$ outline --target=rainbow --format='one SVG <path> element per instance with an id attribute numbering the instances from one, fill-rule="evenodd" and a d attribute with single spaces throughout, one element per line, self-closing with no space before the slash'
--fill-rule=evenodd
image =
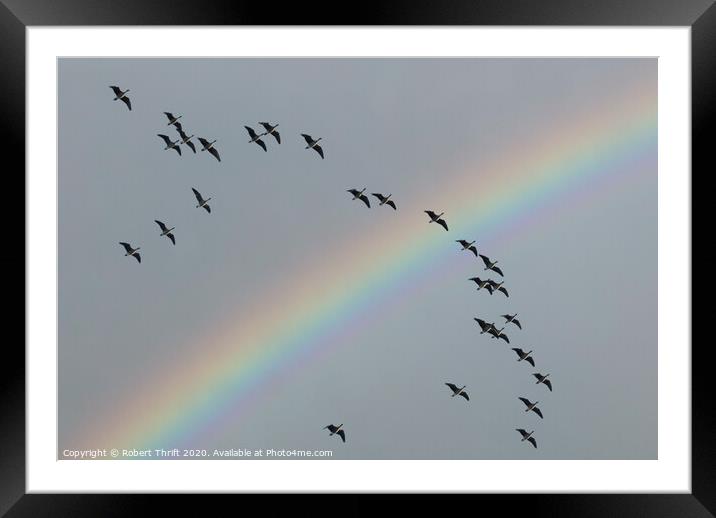
<path id="1" fill-rule="evenodd" d="M 403 200 L 394 223 L 351 238 L 351 242 L 337 247 L 321 267 L 312 266 L 291 276 L 290 285 L 281 284 L 268 289 L 259 301 L 235 311 L 244 317 L 238 325 L 233 318 L 201 344 L 200 348 L 179 359 L 161 377 L 135 389 L 82 440 L 87 444 L 124 448 L 171 448 L 193 443 L 207 431 L 220 429 L 223 421 L 240 415 L 257 391 L 290 369 L 295 370 L 337 343 L 331 337 L 350 332 L 390 304 L 402 299 L 418 277 L 429 278 L 456 255 L 441 232 L 426 226 L 425 208 L 445 210 L 452 238 L 476 235 L 482 245 L 514 234 L 526 226 L 539 224 L 539 213 L 580 196 L 594 196 L 604 185 L 621 183 L 624 169 L 643 160 L 654 160 L 657 148 L 657 100 L 653 85 L 644 83 L 614 94 L 609 102 L 576 115 L 572 120 L 552 122 L 542 135 L 529 138 L 477 164 L 455 168 L 457 181 L 411 201 Z M 363 240 L 382 250 L 380 257 L 361 253 Z M 349 264 L 350 277 L 345 276 Z"/>

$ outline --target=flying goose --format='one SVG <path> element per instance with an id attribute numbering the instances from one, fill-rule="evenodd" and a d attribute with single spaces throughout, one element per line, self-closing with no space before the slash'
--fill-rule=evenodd
<path id="1" fill-rule="evenodd" d="M 196 149 L 194 143 L 190 139 L 194 137 L 193 133 L 191 136 L 187 136 L 181 127 L 181 125 L 177 125 L 176 128 L 180 136 L 180 144 L 185 144 L 196 154 Z"/>
<path id="2" fill-rule="evenodd" d="M 498 283 L 494 281 L 491 280 L 489 281 L 493 289 L 493 291 L 498 291 L 502 292 L 505 296 L 509 297 L 509 295 L 506 289 L 507 288 L 501 287 L 504 283 L 504 281 Z"/>
<path id="3" fill-rule="evenodd" d="M 172 113 L 168 112 L 164 112 L 165 115 L 169 121 L 167 125 L 178 124 L 180 123 L 176 122 L 183 116 L 181 114 L 177 117 L 175 117 Z"/>
<path id="4" fill-rule="evenodd" d="M 493 288 L 490 280 L 482 280 L 478 277 L 474 277 L 469 279 L 477 284 L 477 290 L 479 290 L 483 288 L 487 289 L 490 294 L 494 293 L 493 292 Z"/>
<path id="5" fill-rule="evenodd" d="M 390 206 L 395 210 L 397 210 L 395 203 L 389 198 L 393 195 L 388 193 L 387 197 L 380 193 L 371 193 L 372 195 L 378 199 L 380 203 L 379 204 L 380 206 L 384 205 L 388 205 Z"/>
<path id="6" fill-rule="evenodd" d="M 435 212 L 427 210 L 423 211 L 429 216 L 431 221 L 429 223 L 435 222 L 442 226 L 446 231 L 448 231 L 448 227 L 446 222 L 445 221 L 442 217 L 444 214 L 444 212 L 437 215 Z"/>
<path id="7" fill-rule="evenodd" d="M 266 153 L 267 149 L 265 144 L 260 137 L 264 134 L 258 135 L 254 130 L 254 129 L 248 126 L 244 126 L 247 131 L 248 132 L 251 139 L 248 143 L 254 143 L 258 144 Z"/>
<path id="8" fill-rule="evenodd" d="M 321 137 L 316 140 L 313 139 L 310 135 L 306 134 L 300 134 L 305 140 L 308 145 L 307 145 L 305 149 L 313 149 L 320 155 L 322 159 L 324 159 L 324 155 L 323 151 L 321 147 L 318 143 L 323 138 Z"/>
<path id="9" fill-rule="evenodd" d="M 202 195 L 194 188 L 192 188 L 192 190 L 199 204 L 195 207 L 198 208 L 203 207 L 209 214 L 211 211 L 209 204 L 208 206 L 208 201 L 212 199 L 211 198 L 203 199 Z"/>
<path id="10" fill-rule="evenodd" d="M 463 390 L 467 387 L 465 386 L 461 387 L 463 388 L 458 388 L 455 384 L 451 383 L 445 383 L 452 391 L 453 393 L 451 397 L 454 397 L 458 395 L 463 397 L 464 398 L 469 401 L 469 397 L 468 394 Z"/>
<path id="11" fill-rule="evenodd" d="M 114 101 L 118 100 L 122 100 L 127 106 L 131 112 L 131 100 L 125 95 L 130 91 L 129 89 L 122 91 L 119 87 L 115 86 L 109 86 L 113 91 L 115 95 Z"/>
<path id="12" fill-rule="evenodd" d="M 543 375 L 539 373 L 533 373 L 533 376 L 538 380 L 536 384 L 538 384 L 542 383 L 546 385 L 551 392 L 552 390 L 552 386 L 551 381 L 546 378 L 551 375 L 549 374 Z"/>
<path id="13" fill-rule="evenodd" d="M 468 250 L 472 251 L 475 256 L 477 257 L 478 255 L 476 247 L 474 245 L 475 241 L 469 242 L 465 240 L 455 240 L 462 246 L 462 250 Z"/>
<path id="14" fill-rule="evenodd" d="M 537 445 L 535 440 L 532 436 L 533 432 L 535 431 L 528 432 L 530 433 L 527 432 L 523 429 L 516 429 L 522 436 L 522 443 L 526 440 L 530 442 L 537 449 Z"/>
<path id="15" fill-rule="evenodd" d="M 165 150 L 174 149 L 178 152 L 179 155 L 181 155 L 181 150 L 179 147 L 179 140 L 173 141 L 167 136 L 162 134 L 157 134 L 157 136 L 161 137 L 164 141 L 166 145 Z"/>
<path id="16" fill-rule="evenodd" d="M 136 258 L 139 263 L 141 263 L 141 257 L 138 251 L 141 247 L 134 248 L 128 243 L 124 242 L 120 242 L 118 243 L 124 247 L 126 251 L 125 256 L 132 256 Z"/>
<path id="17" fill-rule="evenodd" d="M 327 425 L 323 429 L 327 429 L 331 432 L 329 436 L 333 436 L 335 434 L 339 435 L 344 443 L 345 443 L 345 432 L 342 428 L 343 424 L 336 426 L 332 424 Z"/>
<path id="18" fill-rule="evenodd" d="M 504 328 L 504 327 L 500 329 L 499 330 L 493 327 L 493 328 L 487 331 L 488 333 L 492 335 L 492 338 L 496 338 L 505 340 L 508 344 L 509 343 L 509 339 L 507 335 L 502 332 Z"/>
<path id="19" fill-rule="evenodd" d="M 496 265 L 498 261 L 491 261 L 487 256 L 480 254 L 480 256 L 479 256 L 483 261 L 485 265 L 485 270 L 492 270 L 499 274 L 501 276 L 503 276 L 503 273 L 500 268 L 496 267 L 495 265 Z"/>
<path id="20" fill-rule="evenodd" d="M 501 315 L 506 320 L 506 324 L 512 323 L 516 325 L 519 329 L 522 329 L 521 324 L 516 318 L 517 317 L 517 313 L 513 314 L 515 315 L 511 315 L 507 314 Z"/>
<path id="21" fill-rule="evenodd" d="M 280 134 L 279 133 L 276 129 L 279 125 L 280 124 L 276 124 L 272 126 L 270 123 L 266 122 L 259 122 L 260 125 L 263 126 L 265 130 L 265 134 L 272 135 L 276 140 L 278 144 L 281 144 Z"/>
<path id="22" fill-rule="evenodd" d="M 159 226 L 162 232 L 159 236 L 167 236 L 172 242 L 175 246 L 175 238 L 172 232 L 175 228 L 176 227 L 169 228 L 162 222 L 158 220 L 154 220 Z"/>
<path id="23" fill-rule="evenodd" d="M 517 398 L 522 401 L 526 406 L 525 412 L 533 411 L 535 413 L 541 418 L 543 418 L 543 416 L 540 409 L 536 406 L 539 402 L 537 401 L 533 403 L 529 401 L 529 399 L 521 397 Z"/>
<path id="24" fill-rule="evenodd" d="M 221 159 L 218 152 L 214 146 L 215 140 L 210 142 L 206 139 L 199 137 L 198 139 L 203 147 L 201 151 L 207 151 L 213 155 L 220 163 Z"/>
<path id="25" fill-rule="evenodd" d="M 368 197 L 363 194 L 363 193 L 366 189 L 365 187 L 363 190 L 359 191 L 358 190 L 353 188 L 354 189 L 348 189 L 347 192 L 351 193 L 353 196 L 353 200 L 359 199 L 364 202 L 367 206 L 369 209 L 370 207 L 370 203 Z"/>
<path id="26" fill-rule="evenodd" d="M 519 362 L 524 360 L 525 361 L 529 363 L 534 367 L 535 365 L 534 361 L 531 355 L 533 351 L 531 350 L 525 353 L 522 349 L 518 348 L 512 348 L 513 352 L 514 350 L 518 356 L 519 357 L 517 361 Z"/>
<path id="27" fill-rule="evenodd" d="M 483 320 L 478 318 L 474 318 L 474 320 L 478 323 L 481 328 L 481 333 L 479 334 L 489 333 L 491 330 L 496 329 L 494 323 L 487 323 L 487 322 Z"/>

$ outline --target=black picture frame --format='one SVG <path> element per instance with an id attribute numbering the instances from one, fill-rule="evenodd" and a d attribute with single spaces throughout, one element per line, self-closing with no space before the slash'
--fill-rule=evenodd
<path id="1" fill-rule="evenodd" d="M 2 134 L 6 157 L 16 160 L 4 169 L 6 185 L 18 203 L 24 203 L 25 145 L 25 30 L 26 26 L 69 25 L 488 25 L 576 25 L 691 26 L 692 62 L 692 169 L 705 176 L 708 152 L 712 146 L 709 129 L 714 127 L 713 107 L 716 94 L 716 8 L 711 0 L 674 0 L 657 2 L 644 0 L 548 0 L 542 1 L 496 0 L 404 0 L 388 2 L 365 1 L 352 5 L 321 1 L 275 4 L 236 0 L 206 1 L 188 0 L 123 0 L 0 0 L 1 110 Z M 716 516 L 716 408 L 711 399 L 709 342 L 692 341 L 692 490 L 691 494 L 517 495 L 471 495 L 470 507 L 478 504 L 471 499 L 490 500 L 508 515 L 517 512 L 549 516 Z M 0 378 L 3 422 L 0 443 L 0 512 L 9 516 L 131 516 L 148 511 L 146 506 L 158 503 L 166 511 L 166 497 L 146 495 L 25 495 L 25 353 L 19 339 L 7 339 L 4 344 L 4 370 Z M 372 514 L 383 506 L 370 495 L 351 495 L 340 503 L 322 499 L 320 510 L 313 501 L 273 498 L 271 507 L 261 514 L 281 514 L 305 507 L 312 512 L 337 512 L 342 515 Z M 14 223 L 25 207 L 6 210 L 5 240 L 16 250 L 0 259 L 9 277 L 19 282 L 13 262 L 20 263 L 19 243 L 25 243 L 24 227 Z M 182 513 L 208 515 L 205 503 L 179 497 Z M 7 304 L 7 322 L 20 321 L 20 304 Z M 23 245 L 22 267 L 25 272 L 25 250 Z M 691 272 L 683 274 L 691 284 Z"/>

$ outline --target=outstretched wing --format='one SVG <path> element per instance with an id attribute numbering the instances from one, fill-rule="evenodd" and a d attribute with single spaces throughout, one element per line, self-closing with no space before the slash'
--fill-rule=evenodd
<path id="1" fill-rule="evenodd" d="M 524 359 L 524 360 L 531 364 L 534 368 L 535 364 L 535 363 L 532 357 L 530 356 L 529 356 Z"/>
<path id="2" fill-rule="evenodd" d="M 167 118 L 170 122 L 175 119 L 175 118 L 172 113 L 168 112 L 163 112 Z"/>
<path id="3" fill-rule="evenodd" d="M 470 246 L 468 249 L 473 252 L 476 257 L 477 257 L 478 253 L 476 248 L 473 244 L 473 246 Z"/>
<path id="4" fill-rule="evenodd" d="M 169 137 L 165 135 L 161 134 L 156 135 L 160 137 L 164 140 L 164 141 L 167 146 L 170 146 L 172 143 Z"/>
<path id="5" fill-rule="evenodd" d="M 522 397 L 518 397 L 518 399 L 522 401 L 526 406 L 530 406 L 531 404 L 531 402 L 526 398 Z"/>
<path id="6" fill-rule="evenodd" d="M 552 390 L 552 386 L 551 381 L 546 379 L 542 382 L 548 387 L 551 392 Z"/>
<path id="7" fill-rule="evenodd" d="M 507 342 L 509 344 L 510 342 L 508 337 L 504 334 L 500 334 L 498 338 L 500 338 Z"/>
<path id="8" fill-rule="evenodd" d="M 395 210 L 397 210 L 396 204 L 391 200 L 388 200 L 385 204 L 390 206 Z"/>
<path id="9" fill-rule="evenodd" d="M 480 254 L 479 256 L 483 261 L 486 267 L 489 266 L 490 262 L 489 258 L 487 256 Z"/>
<path id="10" fill-rule="evenodd" d="M 110 86 L 110 87 L 113 91 L 115 95 L 115 96 L 119 97 L 121 94 L 121 90 L 119 87 L 115 86 Z"/>
<path id="11" fill-rule="evenodd" d="M 330 424 L 326 426 L 325 425 L 324 429 L 328 429 L 331 433 L 335 433 L 337 429 L 337 427 L 332 424 Z"/>
<path id="12" fill-rule="evenodd" d="M 370 207 L 370 203 L 368 197 L 367 197 L 364 195 L 360 195 L 359 198 L 361 200 L 366 204 L 369 209 Z"/>
<path id="13" fill-rule="evenodd" d="M 529 434 L 523 429 L 516 429 L 522 436 L 523 437 L 527 436 Z"/>
<path id="14" fill-rule="evenodd" d="M 342 429 L 337 432 L 336 431 L 336 435 L 339 435 L 344 443 L 345 443 L 345 431 Z"/>
<path id="15" fill-rule="evenodd" d="M 512 322 L 513 323 L 520 329 L 522 329 L 521 324 L 518 319 L 513 319 Z"/>
<path id="16" fill-rule="evenodd" d="M 173 234 L 174 233 L 168 233 L 167 236 L 172 242 L 174 246 L 175 244 L 175 238 Z"/>
<path id="17" fill-rule="evenodd" d="M 504 277 L 503 273 L 499 267 L 493 266 L 491 269 L 500 275 Z"/>
<path id="18" fill-rule="evenodd" d="M 182 153 L 180 147 L 178 145 L 174 145 L 176 146 L 173 146 L 173 150 L 174 148 L 178 153 L 181 156 Z"/>
<path id="19" fill-rule="evenodd" d="M 248 126 L 244 126 L 247 131 L 248 132 L 251 139 L 255 139 L 257 136 L 257 135 L 253 129 L 254 128 L 252 128 Z"/>
<path id="20" fill-rule="evenodd" d="M 505 296 L 509 297 L 509 295 L 507 291 L 504 287 L 500 287 L 499 289 L 498 287 L 498 291 L 500 291 L 505 294 Z"/>
<path id="21" fill-rule="evenodd" d="M 524 354 L 524 351 L 522 349 L 518 348 L 512 348 L 512 350 L 516 352 L 520 357 Z"/>
<path id="22" fill-rule="evenodd" d="M 312 144 L 313 140 L 311 136 L 307 134 L 301 134 L 301 135 L 305 140 L 308 145 Z"/>
<path id="23" fill-rule="evenodd" d="M 274 131 L 270 134 L 272 134 L 276 140 L 278 144 L 281 144 L 280 134 L 278 131 Z"/>
<path id="24" fill-rule="evenodd" d="M 543 415 L 541 411 L 538 407 L 535 407 L 531 410 L 535 413 L 541 418 L 543 418 Z"/>
<path id="25" fill-rule="evenodd" d="M 324 155 L 322 147 L 320 145 L 316 145 L 312 148 L 322 157 L 320 158 L 324 159 Z"/>
<path id="26" fill-rule="evenodd" d="M 185 144 L 194 152 L 192 153 L 196 153 L 196 150 L 194 145 L 193 142 L 189 141 L 186 141 Z"/>
<path id="27" fill-rule="evenodd" d="M 444 219 L 438 219 L 436 222 L 440 225 L 447 231 L 448 231 L 448 227 L 447 224 Z"/>
<path id="28" fill-rule="evenodd" d="M 271 130 L 271 126 L 270 123 L 266 122 L 259 122 L 260 125 L 264 128 L 266 132 L 269 132 Z"/>
<path id="29" fill-rule="evenodd" d="M 221 159 L 220 156 L 217 150 L 213 147 L 208 150 L 220 163 Z"/>
<path id="30" fill-rule="evenodd" d="M 255 141 L 265 152 L 267 151 L 266 144 L 262 141 L 264 140 L 259 139 Z"/>
<path id="31" fill-rule="evenodd" d="M 467 400 L 469 401 L 469 397 L 467 393 L 465 392 L 461 392 L 459 395 L 463 397 Z"/>
<path id="32" fill-rule="evenodd" d="M 533 373 L 532 375 L 538 380 L 540 380 L 542 377 L 541 373 Z"/>
<path id="33" fill-rule="evenodd" d="M 178 121 L 174 121 L 173 125 L 182 135 L 184 138 L 183 132 L 183 128 L 182 124 Z"/>
<path id="34" fill-rule="evenodd" d="M 202 203 L 203 201 L 202 195 L 194 188 L 192 188 L 193 194 L 194 192 L 195 197 L 199 203 Z"/>
<path id="35" fill-rule="evenodd" d="M 537 448 L 537 444 L 535 439 L 532 437 L 531 437 L 527 439 L 535 448 Z"/>
<path id="36" fill-rule="evenodd" d="M 211 213 L 211 209 L 209 205 L 207 204 L 203 205 L 203 208 L 209 213 Z"/>
<path id="37" fill-rule="evenodd" d="M 123 246 L 128 254 L 129 253 L 130 253 L 132 249 L 131 245 L 125 242 L 119 242 L 119 244 Z"/>
<path id="38" fill-rule="evenodd" d="M 121 98 L 121 99 L 127 106 L 130 111 L 131 111 L 131 102 L 129 98 L 126 95 Z"/>
<path id="39" fill-rule="evenodd" d="M 209 143 L 208 140 L 205 139 L 201 137 L 198 137 L 198 139 L 202 145 L 204 147 L 208 146 Z"/>
<path id="40" fill-rule="evenodd" d="M 431 219 L 432 220 L 436 219 L 437 215 L 433 211 L 429 210 L 425 210 L 427 211 L 424 211 Z"/>
<path id="41" fill-rule="evenodd" d="M 163 232 L 167 231 L 167 229 L 166 225 L 162 222 L 158 220 L 155 220 L 155 221 L 159 226 L 162 231 Z"/>
<path id="42" fill-rule="evenodd" d="M 382 202 L 384 200 L 384 196 L 382 194 L 378 193 L 371 193 L 371 195 L 375 197 L 380 201 Z"/>
<path id="43" fill-rule="evenodd" d="M 445 383 L 453 392 L 457 392 L 459 390 L 457 386 L 455 384 L 451 383 Z"/>
<path id="44" fill-rule="evenodd" d="M 134 255 L 133 253 L 133 257 L 135 257 L 140 264 L 141 262 L 141 257 L 139 253 L 135 253 Z"/>

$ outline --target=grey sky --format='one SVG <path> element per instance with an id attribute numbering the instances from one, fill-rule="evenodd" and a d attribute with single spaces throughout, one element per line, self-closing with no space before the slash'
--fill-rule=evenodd
<path id="1" fill-rule="evenodd" d="M 60 59 L 59 67 L 59 448 L 114 447 L 76 443 L 80 433 L 144 380 L 162 377 L 166 365 L 189 350 L 201 355 L 202 337 L 236 316 L 235 308 L 249 306 L 265 289 L 325 257 L 330 248 L 396 214 L 373 212 L 353 203 L 344 189 L 355 187 L 394 193 L 398 206 L 484 156 L 496 156 L 551 129 L 552 122 L 609 102 L 614 90 L 629 90 L 646 79 L 656 92 L 657 61 L 652 59 Z M 563 212 L 547 210 L 527 233 L 484 250 L 503 264 L 511 298 L 477 292 L 465 279 L 483 273 L 481 263 L 465 261 L 459 270 L 392 304 L 357 333 L 337 337 L 335 347 L 300 369 L 286 371 L 277 386 L 272 379 L 250 407 L 204 434 L 195 448 L 259 448 L 334 449 L 334 458 L 399 459 L 521 458 L 638 459 L 657 457 L 657 170 L 654 158 L 625 173 L 629 180 Z M 161 112 L 181 113 L 186 132 L 216 140 L 222 163 L 203 153 L 165 151 L 157 133 L 176 136 Z M 498 319 L 501 313 L 518 311 L 525 330 L 507 327 L 512 343 L 509 347 L 479 335 L 471 316 Z M 266 120 L 280 123 L 281 146 L 267 136 L 268 154 L 249 141 L 243 126 Z M 325 161 L 303 147 L 302 132 L 324 137 Z M 196 209 L 191 186 L 212 197 L 212 215 Z M 536 369 L 517 362 L 511 346 L 535 350 Z M 112 84 L 131 89 L 132 111 L 112 99 Z M 445 381 L 468 385 L 471 401 L 451 399 Z M 517 396 L 539 400 L 546 419 L 525 412 Z M 142 265 L 124 256 L 118 240 L 142 247 Z M 320 428 L 342 421 L 349 439 L 345 445 Z M 176 227 L 176 247 L 160 235 L 155 218 Z M 551 372 L 555 389 L 551 394 L 531 377 L 534 372 Z M 517 427 L 535 430 L 538 450 L 518 440 Z M 445 235 L 446 240 L 480 236 Z"/>

